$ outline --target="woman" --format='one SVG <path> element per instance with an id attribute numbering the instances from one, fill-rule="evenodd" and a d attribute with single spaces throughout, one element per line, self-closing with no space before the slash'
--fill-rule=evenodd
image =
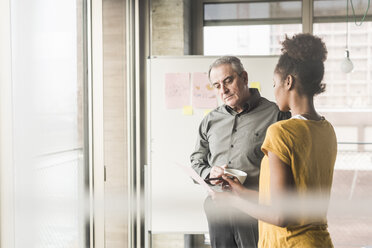
<path id="1" fill-rule="evenodd" d="M 259 195 L 259 204 L 247 200 L 251 195 L 253 200 L 255 193 L 243 187 L 236 179 L 232 180 L 225 176 L 222 178 L 229 183 L 231 192 L 216 193 L 212 197 L 216 200 L 223 199 L 220 194 L 229 195 L 229 204 L 254 217 L 259 219 L 259 247 L 333 247 L 327 228 L 326 216 L 332 182 L 334 165 L 337 151 L 336 137 L 332 125 L 316 112 L 313 101 L 314 96 L 324 91 L 326 86 L 322 83 L 324 72 L 324 63 L 327 53 L 325 45 L 321 39 L 310 34 L 299 34 L 291 38 L 286 37 L 282 45 L 282 52 L 274 72 L 274 90 L 277 103 L 281 111 L 291 111 L 293 118 L 278 122 L 270 126 L 267 131 L 265 140 L 261 148 L 265 155 L 261 164 Z"/>

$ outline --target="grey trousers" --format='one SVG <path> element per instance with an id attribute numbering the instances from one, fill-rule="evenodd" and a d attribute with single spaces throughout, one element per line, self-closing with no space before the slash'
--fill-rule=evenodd
<path id="1" fill-rule="evenodd" d="M 246 214 L 235 209 L 232 209 L 220 206 L 213 201 L 210 197 L 207 197 L 204 203 L 204 209 L 207 217 L 211 246 L 214 248 L 256 248 L 258 241 L 258 224 L 257 220 Z"/>

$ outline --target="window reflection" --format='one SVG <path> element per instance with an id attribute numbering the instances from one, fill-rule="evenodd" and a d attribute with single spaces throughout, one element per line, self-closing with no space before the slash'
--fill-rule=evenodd
<path id="1" fill-rule="evenodd" d="M 16 247 L 85 247 L 84 214 L 84 182 L 86 175 L 84 152 L 85 151 L 83 129 L 85 118 L 83 107 L 84 101 L 83 38 L 83 1 L 34 0 L 29 1 L 11 0 L 11 8 L 13 107 L 14 121 L 15 206 L 15 227 Z"/>

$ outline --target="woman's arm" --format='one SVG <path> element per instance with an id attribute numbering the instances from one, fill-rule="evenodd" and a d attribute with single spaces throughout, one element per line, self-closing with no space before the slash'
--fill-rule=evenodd
<path id="1" fill-rule="evenodd" d="M 222 178 L 229 184 L 224 186 L 224 189 L 231 190 L 232 193 L 241 198 L 249 200 L 255 202 L 257 202 L 258 196 L 258 191 L 249 189 L 244 187 L 235 176 L 232 180 L 230 176 L 224 175 L 222 175 Z"/>
<path id="2" fill-rule="evenodd" d="M 284 227 L 291 223 L 293 218 L 288 213 L 295 214 L 289 210 L 294 208 L 293 206 L 288 210 L 288 206 L 294 203 L 290 201 L 294 187 L 293 175 L 289 165 L 280 160 L 278 156 L 271 152 L 268 153 L 270 168 L 270 188 L 271 206 L 259 205 L 255 199 L 257 199 L 257 192 L 245 188 L 239 183 L 237 179 L 233 180 L 225 176 L 224 177 L 231 187 L 232 194 L 227 192 L 217 193 L 211 197 L 236 208 L 250 215 L 255 218 L 274 225 Z"/>
<path id="3" fill-rule="evenodd" d="M 294 219 L 289 215 L 296 215 L 296 213 L 289 211 L 296 208 L 292 205 L 297 203 L 293 198 L 295 190 L 295 186 L 292 171 L 290 166 L 282 161 L 275 153 L 268 151 L 269 164 L 270 170 L 270 194 L 271 206 L 275 207 L 277 216 L 276 223 L 271 223 L 282 227 L 286 226 Z"/>

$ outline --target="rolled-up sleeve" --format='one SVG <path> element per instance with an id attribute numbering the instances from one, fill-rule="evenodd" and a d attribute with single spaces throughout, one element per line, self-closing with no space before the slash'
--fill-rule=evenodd
<path id="1" fill-rule="evenodd" d="M 208 157 L 210 153 L 209 147 L 209 143 L 207 138 L 206 129 L 206 119 L 204 119 L 200 125 L 197 137 L 197 141 L 196 143 L 194 152 L 192 153 L 190 158 L 192 166 L 193 169 L 204 179 L 208 178 L 211 170 L 211 167 L 208 162 Z"/>

